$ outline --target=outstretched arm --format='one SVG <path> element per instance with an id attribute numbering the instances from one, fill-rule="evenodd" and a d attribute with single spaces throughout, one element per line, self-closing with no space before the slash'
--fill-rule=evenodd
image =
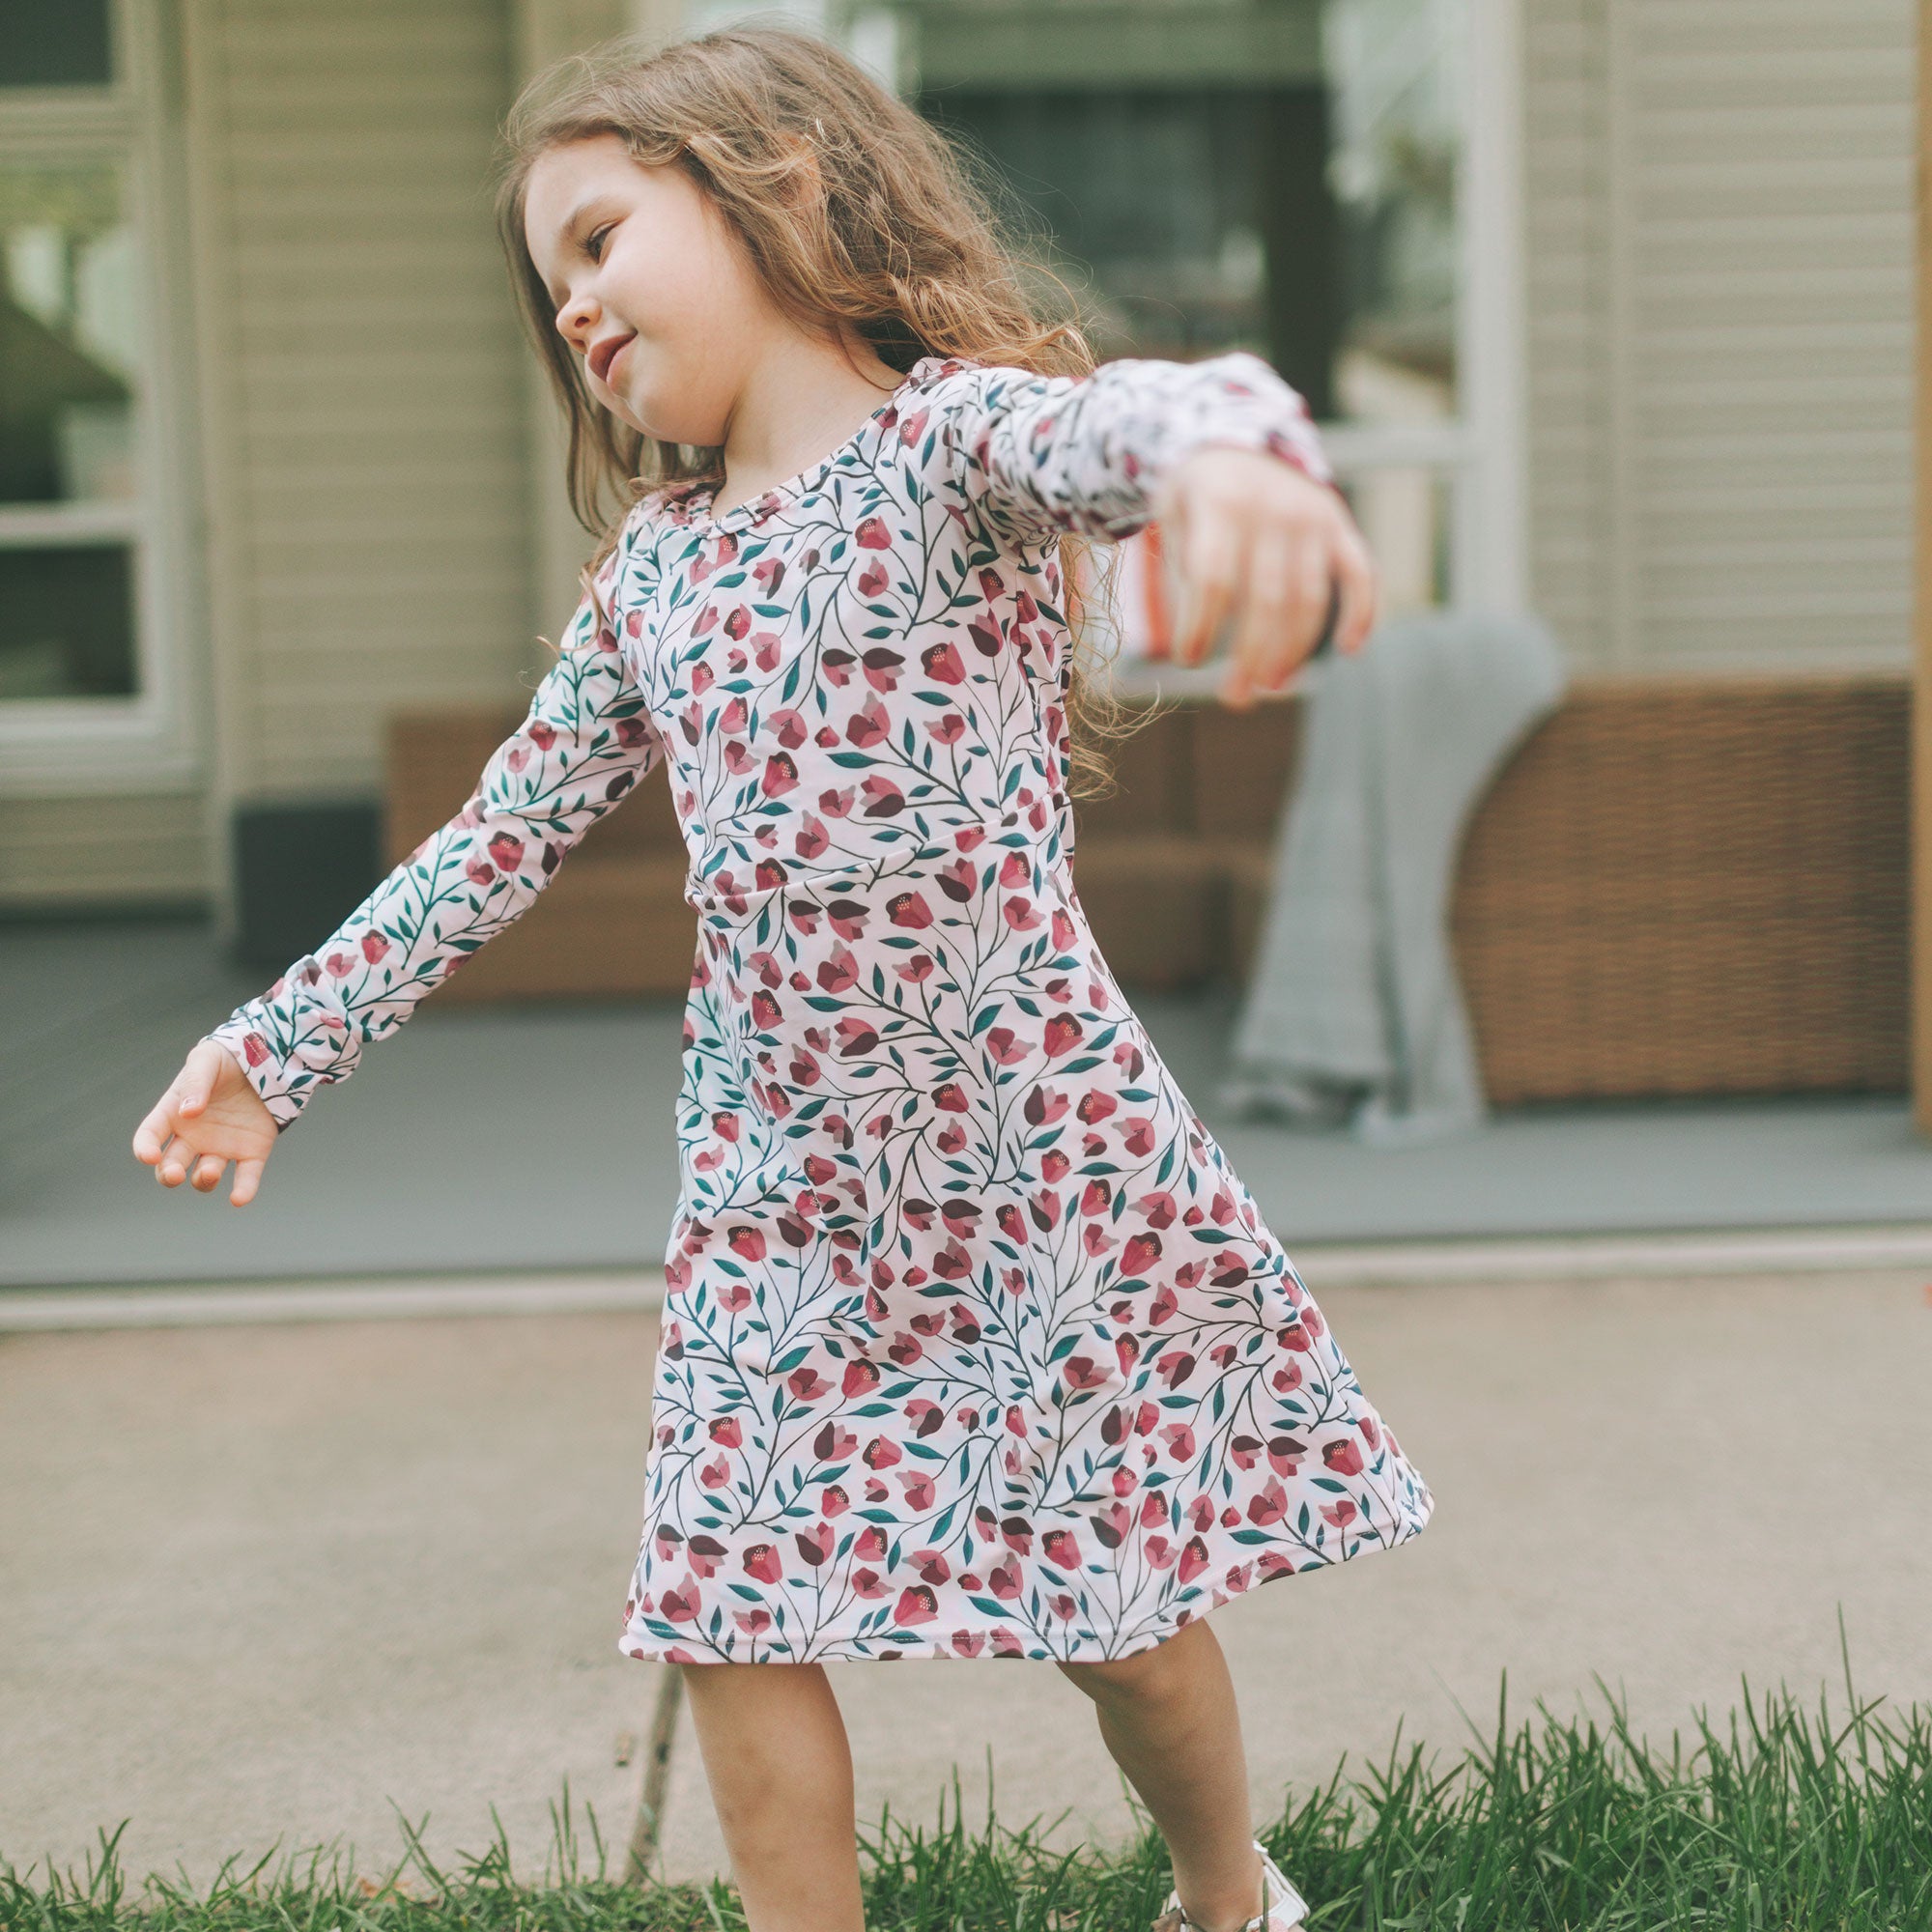
<path id="1" fill-rule="evenodd" d="M 1086 377 L 1045 376 L 1005 367 L 975 368 L 949 384 L 942 408 L 952 469 L 980 518 L 1005 537 L 1041 540 L 1059 531 L 1115 540 L 1138 532 L 1155 513 L 1154 492 L 1184 456 L 1214 444 L 1264 452 L 1323 484 L 1331 472 L 1302 399 L 1264 359 L 1248 352 L 1236 351 L 1197 362 L 1124 357 L 1102 363 Z"/>
<path id="2" fill-rule="evenodd" d="M 395 1031 L 428 992 L 529 907 L 577 840 L 660 759 L 663 749 L 617 640 L 587 592 L 521 727 L 493 753 L 464 810 L 418 846 L 327 941 L 206 1037 L 228 1049 L 281 1129 L 293 1122 L 317 1089 L 353 1073 L 364 1045 Z"/>
<path id="3" fill-rule="evenodd" d="M 1329 627 L 1342 651 L 1358 649 L 1376 617 L 1375 567 L 1333 477 L 1301 397 L 1257 355 L 1238 350 L 1192 364 L 1151 358 L 1118 358 L 1076 380 L 992 366 L 968 369 L 943 392 L 941 432 L 953 487 L 963 494 L 962 511 L 987 533 L 1010 542 L 1043 543 L 1064 532 L 1107 540 L 1130 536 L 1157 518 L 1179 577 L 1181 602 L 1172 656 L 1182 666 L 1200 661 L 1224 626 L 1235 623 L 1224 700 L 1243 708 L 1257 691 L 1282 689 Z"/>

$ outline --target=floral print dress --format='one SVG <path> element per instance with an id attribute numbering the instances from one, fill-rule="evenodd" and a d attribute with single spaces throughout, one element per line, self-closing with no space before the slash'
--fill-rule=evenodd
<path id="1" fill-rule="evenodd" d="M 688 848 L 696 935 L 677 1112 L 681 1201 L 668 1236 L 642 1537 L 620 1630 L 625 1655 L 686 1662 L 997 1656 L 1081 1662 L 1132 1655 L 1257 1583 L 1406 1542 L 1427 1523 L 1434 1502 L 1214 1138 L 1179 1089 L 1096 948 L 1072 881 L 1060 532 L 1117 539 L 1144 526 L 1158 476 L 1201 444 L 1241 444 L 1327 476 L 1301 401 L 1260 357 L 1236 351 L 1196 363 L 1122 358 L 1080 380 L 927 355 L 851 440 L 787 483 L 717 513 L 708 484 L 660 486 L 637 502 L 518 731 L 493 755 L 464 811 L 424 842 L 322 947 L 215 1030 L 282 1126 L 537 895 L 583 830 L 663 763 Z"/>

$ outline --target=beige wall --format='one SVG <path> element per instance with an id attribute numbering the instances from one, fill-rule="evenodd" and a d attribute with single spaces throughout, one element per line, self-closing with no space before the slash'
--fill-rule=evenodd
<path id="1" fill-rule="evenodd" d="M 1910 657 L 1916 26 L 1911 0 L 1526 0 L 1532 577 L 1537 600 L 1586 667 L 1634 670 L 1904 666 Z"/>

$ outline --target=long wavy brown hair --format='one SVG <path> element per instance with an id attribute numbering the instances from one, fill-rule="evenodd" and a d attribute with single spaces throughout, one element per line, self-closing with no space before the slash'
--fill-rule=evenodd
<path id="1" fill-rule="evenodd" d="M 1016 205 L 990 167 L 878 82 L 830 41 L 762 17 L 656 46 L 626 36 L 553 63 L 522 89 L 503 127 L 495 209 L 522 316 L 568 422 L 567 493 L 578 519 L 600 542 L 585 578 L 610 554 L 628 510 L 646 490 L 676 481 L 723 481 L 723 452 L 651 439 L 622 422 L 593 398 L 525 242 L 525 201 L 529 170 L 542 153 L 574 140 L 614 133 L 640 166 L 678 166 L 732 224 L 775 307 L 809 334 L 856 335 L 901 374 L 925 355 L 954 355 L 1051 376 L 1086 376 L 1096 366 L 1075 296 L 1009 210 Z M 1115 546 L 1065 532 L 1057 541 L 1073 650 L 1068 668 L 1069 790 L 1078 797 L 1108 790 L 1113 773 L 1096 741 L 1124 736 L 1146 720 L 1146 707 L 1122 705 L 1096 671 L 1108 664 L 1118 630 Z"/>

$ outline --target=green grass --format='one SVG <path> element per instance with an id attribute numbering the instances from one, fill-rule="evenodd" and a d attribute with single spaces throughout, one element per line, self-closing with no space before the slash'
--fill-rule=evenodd
<path id="1" fill-rule="evenodd" d="M 1632 1736 L 1622 1706 L 1607 1692 L 1609 1719 L 1559 1719 L 1539 1700 L 1537 1720 L 1509 1726 L 1505 1672 L 1495 1726 L 1448 1766 L 1398 1736 L 1385 1766 L 1296 1793 L 1263 1835 L 1311 1903 L 1310 1932 L 1374 1927 L 1376 1932 L 1929 1932 L 1932 1913 L 1932 1708 L 1890 1714 L 1853 1693 L 1846 1662 L 1847 1717 L 1834 1720 L 1823 1695 L 1814 1719 L 1788 1694 L 1752 1696 L 1719 1728 L 1700 1711 L 1689 1747 L 1675 1732 L 1667 1754 Z M 118 1829 L 79 1872 L 21 1873 L 0 1857 L 0 1924 L 10 1932 L 79 1932 L 139 1924 L 159 1932 L 739 1932 L 745 1921 L 728 1885 L 630 1888 L 610 1875 L 621 1866 L 590 1814 L 586 1846 L 565 1790 L 542 1881 L 516 1881 L 499 1818 L 495 1844 L 455 1872 L 438 1868 L 405 1820 L 406 1857 L 383 1878 L 357 1877 L 337 1853 L 229 1865 L 202 1894 L 153 1876 L 133 1889 L 117 1867 Z M 1054 1849 L 1052 1821 L 965 1820 L 956 1783 L 935 1826 L 883 1818 L 863 1835 L 869 1927 L 888 1932 L 1145 1932 L 1164 1903 L 1168 1881 L 1159 1840 L 1146 1829 L 1126 1847 Z"/>

